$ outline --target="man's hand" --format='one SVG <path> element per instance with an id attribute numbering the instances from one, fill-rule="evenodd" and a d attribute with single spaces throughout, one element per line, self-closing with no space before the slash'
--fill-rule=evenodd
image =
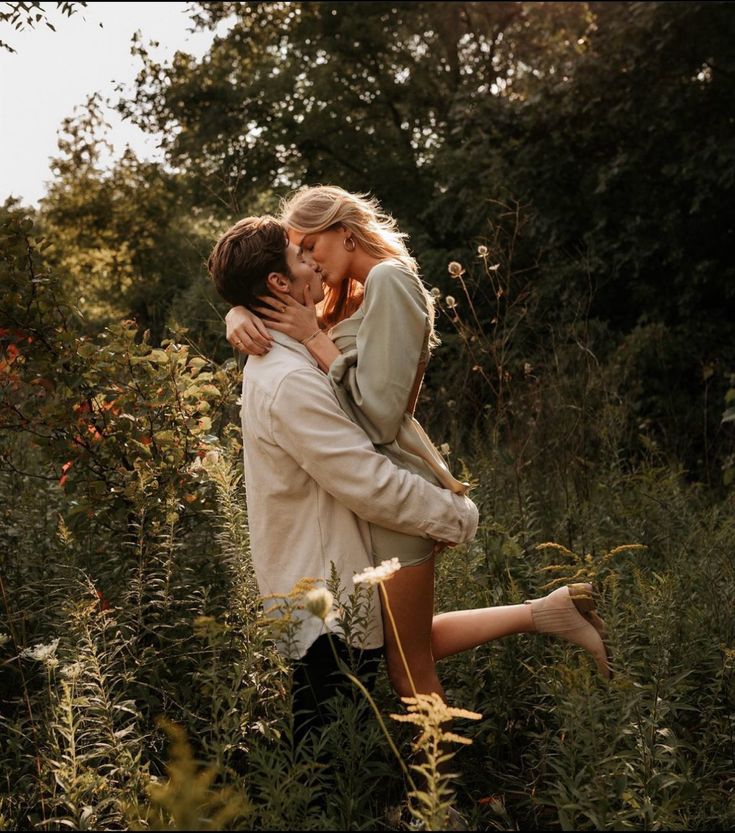
<path id="1" fill-rule="evenodd" d="M 432 551 L 432 555 L 435 556 L 439 555 L 444 549 L 452 548 L 458 545 L 456 543 L 436 541 L 434 547 Z"/>
<path id="2" fill-rule="evenodd" d="M 226 326 L 226 339 L 238 351 L 246 355 L 263 355 L 269 351 L 272 345 L 272 341 L 263 321 L 243 306 L 235 306 L 229 310 L 225 318 Z"/>
<path id="3" fill-rule="evenodd" d="M 301 304 L 288 294 L 273 290 L 274 296 L 259 296 L 259 300 L 266 306 L 254 308 L 268 321 L 269 326 L 301 342 L 319 330 L 315 305 L 312 299 L 310 289 L 307 284 L 304 288 L 304 304 Z"/>

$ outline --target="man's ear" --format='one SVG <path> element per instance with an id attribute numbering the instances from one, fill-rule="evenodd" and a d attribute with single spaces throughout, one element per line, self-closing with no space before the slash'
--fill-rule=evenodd
<path id="1" fill-rule="evenodd" d="M 271 272 L 267 277 L 266 281 L 268 289 L 287 293 L 290 292 L 290 281 L 285 276 L 280 273 L 275 272 Z"/>

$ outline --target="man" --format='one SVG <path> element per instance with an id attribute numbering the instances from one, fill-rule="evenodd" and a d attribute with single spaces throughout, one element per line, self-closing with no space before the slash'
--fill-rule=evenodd
<path id="1" fill-rule="evenodd" d="M 243 373 L 242 414 L 247 501 L 252 557 L 259 589 L 264 597 L 287 596 L 295 584 L 306 576 L 325 582 L 334 568 L 342 589 L 352 590 L 352 575 L 372 566 L 368 522 L 443 542 L 463 543 L 474 538 L 478 520 L 477 508 L 467 497 L 460 497 L 394 465 L 387 457 L 375 451 L 364 432 L 343 413 L 326 377 L 304 345 L 281 332 L 268 331 L 274 347 L 264 356 L 251 356 Z M 254 309 L 260 295 L 287 292 L 302 305 L 307 285 L 315 303 L 324 298 L 320 275 L 289 241 L 285 228 L 272 217 L 242 219 L 219 239 L 209 259 L 208 269 L 219 293 L 232 304 Z M 336 658 L 323 628 L 334 631 L 338 625 L 299 611 L 299 626 L 286 648 L 298 662 L 294 687 L 297 701 L 312 711 L 307 720 L 296 714 L 296 735 L 302 737 L 308 724 L 320 722 L 314 714 L 335 689 Z M 362 650 L 367 670 L 373 670 L 383 639 L 379 602 L 376 593 L 364 634 L 351 636 L 351 647 Z M 332 639 L 343 658 L 351 649 L 338 637 Z M 267 609 L 274 610 L 275 599 L 265 599 Z"/>

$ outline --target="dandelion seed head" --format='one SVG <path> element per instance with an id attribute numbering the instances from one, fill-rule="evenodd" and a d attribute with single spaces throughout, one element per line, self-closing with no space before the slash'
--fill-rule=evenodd
<path id="1" fill-rule="evenodd" d="M 441 290 L 437 287 L 433 287 L 430 292 L 431 292 L 431 295 L 435 298 L 439 298 L 441 295 Z"/>
<path id="2" fill-rule="evenodd" d="M 445 303 L 449 309 L 454 309 L 457 305 L 456 299 L 453 296 L 449 295 L 445 297 Z"/>
<path id="3" fill-rule="evenodd" d="M 459 262 L 453 261 L 448 264 L 448 271 L 450 275 L 454 278 L 459 278 L 465 272 L 462 266 Z"/>
<path id="4" fill-rule="evenodd" d="M 477 251 L 479 256 L 483 258 L 487 257 L 488 253 L 488 248 L 484 245 L 479 245 Z"/>
<path id="5" fill-rule="evenodd" d="M 332 609 L 334 598 L 332 593 L 325 588 L 316 588 L 307 592 L 304 597 L 305 603 L 305 608 L 313 615 L 325 622 Z"/>

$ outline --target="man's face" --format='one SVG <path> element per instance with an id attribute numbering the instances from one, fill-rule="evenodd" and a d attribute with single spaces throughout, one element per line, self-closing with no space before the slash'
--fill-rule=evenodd
<path id="1" fill-rule="evenodd" d="M 289 283 L 289 293 L 297 302 L 304 304 L 304 289 L 308 285 L 311 291 L 311 298 L 315 304 L 324 299 L 324 291 L 320 269 L 302 253 L 298 253 L 300 248 L 290 241 L 286 251 L 286 259 L 292 275 L 292 279 Z"/>

